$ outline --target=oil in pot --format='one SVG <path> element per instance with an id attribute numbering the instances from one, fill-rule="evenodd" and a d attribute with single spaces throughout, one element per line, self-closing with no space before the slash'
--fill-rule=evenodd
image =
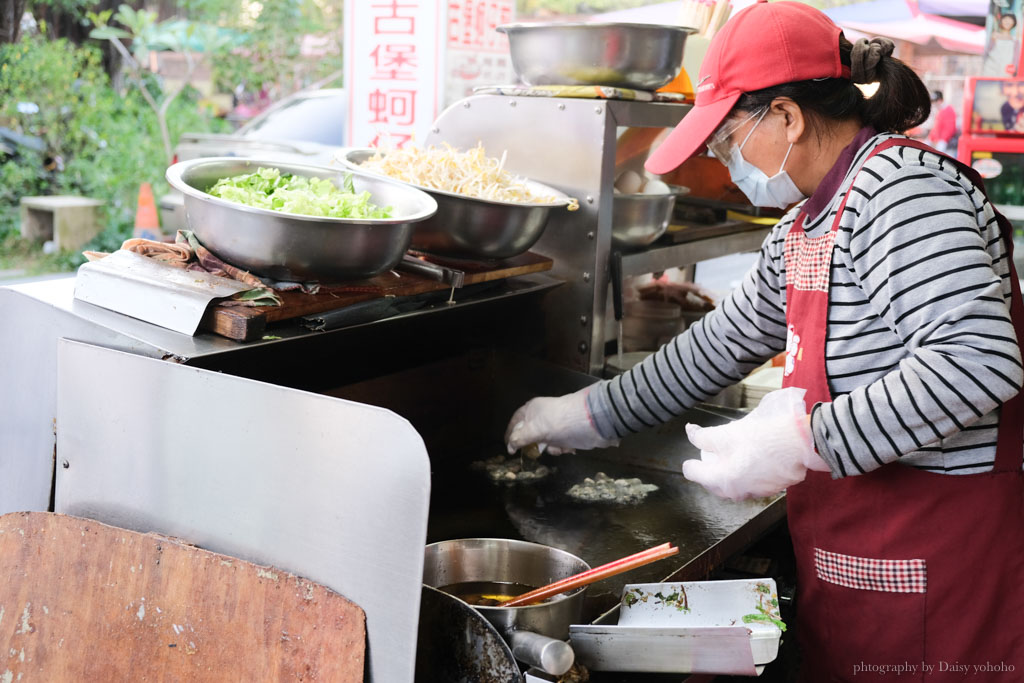
<path id="1" fill-rule="evenodd" d="M 475 582 L 462 582 L 439 587 L 439 590 L 458 598 L 471 605 L 478 606 L 497 606 L 527 592 L 534 590 L 535 587 L 519 583 L 503 582 L 473 581 Z"/>

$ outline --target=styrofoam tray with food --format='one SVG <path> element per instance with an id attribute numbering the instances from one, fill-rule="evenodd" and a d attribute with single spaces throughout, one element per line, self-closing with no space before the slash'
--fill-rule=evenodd
<path id="1" fill-rule="evenodd" d="M 764 665 L 776 659 L 784 625 L 779 614 L 776 585 L 772 579 L 640 584 L 628 584 L 623 588 L 618 625 L 578 625 L 570 627 L 570 639 L 578 660 L 592 670 L 759 675 Z"/>

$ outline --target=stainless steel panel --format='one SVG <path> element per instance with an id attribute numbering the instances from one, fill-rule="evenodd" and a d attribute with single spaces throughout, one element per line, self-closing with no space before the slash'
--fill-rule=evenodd
<path id="1" fill-rule="evenodd" d="M 548 358 L 564 366 L 599 376 L 604 365 L 604 322 L 608 277 L 608 259 L 611 247 L 612 203 L 617 133 L 619 126 L 673 127 L 689 109 L 689 105 L 558 98 L 481 95 L 462 100 L 442 112 L 425 144 L 448 143 L 460 148 L 475 147 L 480 141 L 491 156 L 507 152 L 507 170 L 543 182 L 579 199 L 581 208 L 578 212 L 554 214 L 533 250 L 555 259 L 553 274 L 568 284 L 544 298 Z"/>
<path id="2" fill-rule="evenodd" d="M 360 605 L 367 614 L 370 680 L 379 683 L 412 681 L 430 484 L 429 466 L 422 440 L 406 420 L 382 409 L 62 340 L 59 344 L 57 385 L 58 409 L 56 510 L 135 530 L 175 535 L 207 549 L 275 566 L 325 584 Z"/>
<path id="3" fill-rule="evenodd" d="M 625 100 L 609 100 L 607 104 L 609 112 L 619 126 L 656 127 L 673 128 L 692 107 L 688 105 L 671 103 L 648 103 Z"/>
<path id="4" fill-rule="evenodd" d="M 199 271 L 190 271 L 129 251 L 119 250 L 102 259 L 83 264 L 76 274 L 75 299 L 125 314 L 190 336 L 195 334 L 211 301 L 220 298 L 228 298 L 252 287 L 241 282 Z"/>
<path id="5" fill-rule="evenodd" d="M 31 283 L 0 289 L 11 292 L 24 299 L 25 304 L 31 311 L 29 318 L 20 318 L 26 321 L 25 328 L 33 321 L 59 317 L 65 321 L 65 329 L 81 328 L 102 330 L 102 334 L 109 338 L 122 340 L 115 348 L 121 348 L 125 345 L 155 349 L 149 355 L 173 357 L 182 360 L 234 350 L 243 347 L 238 342 L 210 334 L 205 334 L 194 337 L 176 332 L 118 313 L 74 299 L 75 277 L 69 277 L 60 279 Z"/>
<path id="6" fill-rule="evenodd" d="M 0 288 L 0 312 L 6 323 L 0 327 L 0 387 L 4 387 L 0 399 L 0 514 L 15 511 L 49 509 L 53 476 L 56 406 L 56 341 L 62 336 L 93 341 L 99 344 L 136 353 L 160 357 L 162 350 L 93 324 L 64 310 L 47 305 L 24 293 L 26 286 Z M 34 284 L 34 290 L 61 289 L 70 303 L 74 282 L 73 277 Z M 90 306 L 106 314 L 155 329 L 159 328 Z M 187 338 L 161 329 L 168 335 Z"/>

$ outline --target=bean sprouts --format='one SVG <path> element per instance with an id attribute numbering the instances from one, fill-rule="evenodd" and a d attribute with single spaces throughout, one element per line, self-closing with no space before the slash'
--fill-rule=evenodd
<path id="1" fill-rule="evenodd" d="M 482 143 L 463 153 L 446 143 L 442 148 L 431 146 L 425 149 L 413 147 L 380 150 L 361 164 L 362 168 L 419 186 L 491 201 L 548 204 L 560 202 L 558 196 L 534 194 L 526 183 L 526 179 L 513 175 L 504 169 L 507 158 L 507 150 L 503 152 L 500 159 L 486 156 Z M 577 199 L 569 198 L 568 210 L 577 210 L 579 206 Z"/>

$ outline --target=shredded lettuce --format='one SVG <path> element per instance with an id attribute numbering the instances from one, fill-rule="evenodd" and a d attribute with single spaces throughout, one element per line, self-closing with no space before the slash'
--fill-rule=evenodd
<path id="1" fill-rule="evenodd" d="M 371 203 L 369 192 L 355 192 L 351 174 L 346 173 L 341 190 L 329 180 L 281 173 L 280 169 L 260 167 L 253 173 L 219 179 L 208 191 L 210 195 L 249 206 L 289 213 L 322 217 L 368 219 L 392 218 L 392 207 L 378 207 Z"/>

